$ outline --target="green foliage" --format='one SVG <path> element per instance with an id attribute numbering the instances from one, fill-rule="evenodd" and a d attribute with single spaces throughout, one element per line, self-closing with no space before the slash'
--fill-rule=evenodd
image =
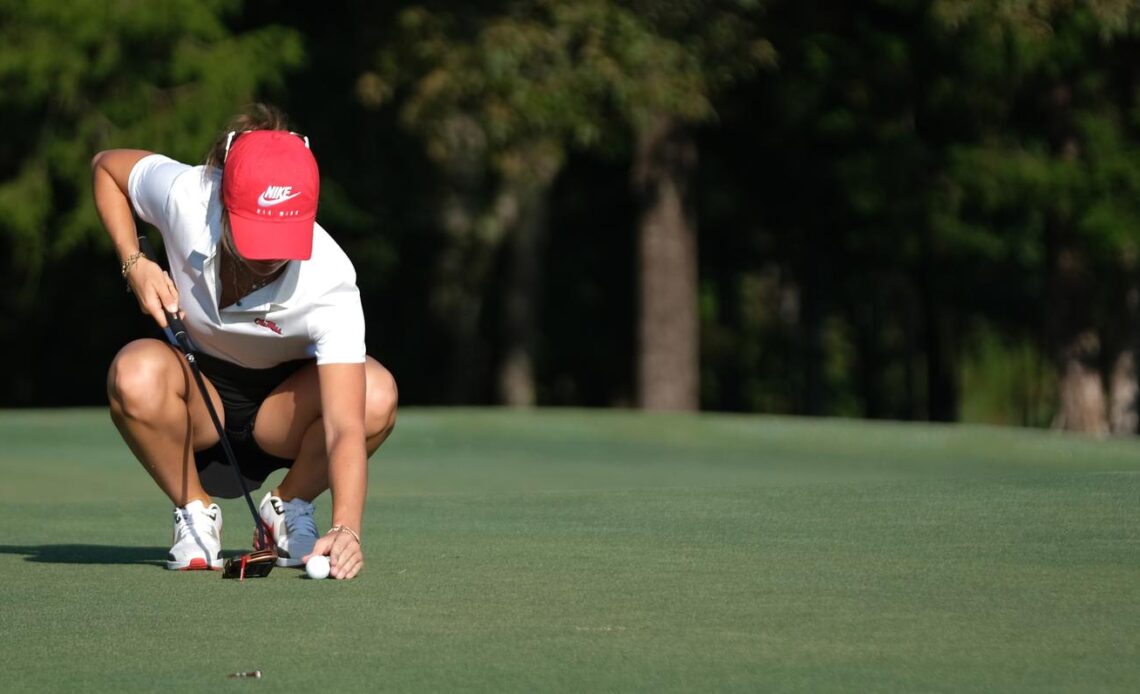
<path id="1" fill-rule="evenodd" d="M 1140 247 L 1140 123 L 1137 8 L 1131 0 L 876 0 L 866 3 L 801 3 L 760 0 L 612 0 L 338 5 L 319 17 L 290 4 L 211 0 L 157 3 L 0 0 L 0 113 L 7 135 L 0 144 L 0 248 L 6 262 L 0 306 L 9 317 L 1 342 L 58 341 L 49 318 L 37 318 L 37 301 L 63 310 L 61 324 L 93 327 L 95 308 L 122 291 L 90 201 L 89 158 L 104 147 L 143 147 L 198 162 L 228 116 L 252 98 L 279 94 L 315 133 L 325 179 L 322 213 L 351 251 L 377 319 L 369 347 L 400 364 L 402 383 L 433 385 L 404 391 L 410 401 L 445 401 L 456 378 L 486 381 L 496 346 L 458 343 L 456 335 L 490 334 L 508 255 L 505 230 L 548 198 L 552 234 L 537 293 L 557 315 L 543 319 L 538 391 L 562 405 L 628 403 L 633 344 L 632 230 L 635 213 L 625 167 L 643 125 L 663 113 L 690 125 L 700 147 L 699 194 L 703 403 L 707 408 L 922 418 L 931 415 L 940 391 L 965 418 L 1038 424 L 1048 421 L 1053 353 L 1043 337 L 1056 317 L 1058 242 L 1088 285 L 1068 301 L 1111 351 L 1129 343 Z M 66 381 L 51 350 L 36 350 L 37 364 L 16 375 L 4 402 L 45 401 L 43 374 Z M 74 306 L 75 289 L 45 274 L 85 276 L 84 304 Z M 100 339 L 116 346 L 139 329 L 118 324 Z M 437 366 L 470 348 L 471 360 L 448 371 Z M 95 354 L 74 369 L 95 372 L 110 355 Z M 96 277 L 84 275 L 93 258 L 107 269 Z"/>
<path id="2" fill-rule="evenodd" d="M 377 58 L 377 70 L 363 75 L 358 92 L 375 106 L 394 96 L 400 99 L 404 122 L 425 137 L 430 154 L 442 161 L 457 147 L 471 144 L 455 141 L 453 121 L 461 115 L 478 125 L 478 146 L 487 148 L 500 171 L 513 172 L 511 157 L 500 154 L 530 141 L 545 140 L 559 147 L 569 144 L 587 148 L 615 146 L 614 119 L 639 127 L 657 114 L 668 114 L 692 123 L 713 117 L 713 94 L 774 60 L 773 50 L 746 16 L 754 3 L 730 4 L 723 8 L 712 2 L 657 5 L 657 12 L 639 13 L 638 8 L 602 0 L 568 3 L 550 1 L 508 4 L 502 12 L 471 17 L 414 6 L 399 13 L 394 41 Z"/>
<path id="3" fill-rule="evenodd" d="M 1087 249 L 1099 262 L 1118 266 L 1122 262 L 1127 264 L 1120 268 L 1128 272 L 1133 269 L 1140 242 L 1140 143 L 1127 137 L 1120 121 L 1121 114 L 1087 113 L 1080 117 L 1079 128 L 1084 146 L 1084 155 L 1079 177 L 1080 210 L 1075 221 L 1087 240 Z"/>
<path id="4" fill-rule="evenodd" d="M 1004 0 L 998 3 L 987 0 L 935 0 L 932 8 L 933 14 L 940 22 L 953 29 L 972 22 L 988 25 L 995 33 L 1013 29 L 1021 39 L 1032 41 L 1048 40 L 1052 34 L 1053 24 L 1056 20 L 1076 11 L 1086 10 L 1099 35 L 1107 38 L 1135 29 L 1140 21 L 1140 9 L 1133 0 L 1094 0 L 1087 2 L 1072 0 Z"/>
<path id="5" fill-rule="evenodd" d="M 633 133 L 663 114 L 691 124 L 712 121 L 714 94 L 771 62 L 771 50 L 750 18 L 758 9 L 749 3 L 676 3 L 647 8 L 600 0 L 572 3 L 545 0 L 535 3 L 510 2 L 477 8 L 417 5 L 398 11 L 390 37 L 356 85 L 359 100 L 373 108 L 394 104 L 405 127 L 418 136 L 440 173 L 441 222 L 446 238 L 434 276 L 432 310 L 452 328 L 461 353 L 473 354 L 472 337 L 480 322 L 484 299 L 494 291 L 495 269 L 537 264 L 540 258 L 500 260 L 506 237 L 542 238 L 548 221 L 542 218 L 550 189 L 574 151 L 616 155 L 632 150 Z M 529 292 L 511 284 L 515 296 Z"/>
<path id="6" fill-rule="evenodd" d="M 1022 280 L 1003 292 L 995 288 L 991 310 L 979 307 L 981 314 L 1003 320 L 992 308 L 1044 301 L 1043 287 L 1053 271 L 1047 251 L 1050 243 L 1080 268 L 1084 277 L 1097 278 L 1091 290 L 1097 298 L 1083 306 L 1076 320 L 1099 331 L 1121 333 L 1123 290 L 1135 268 L 1140 232 L 1140 152 L 1130 96 L 1126 96 L 1134 83 L 1131 51 L 1127 47 L 1136 30 L 1108 3 L 1070 8 L 1067 3 L 1026 3 L 1021 9 L 1037 14 L 980 18 L 974 15 L 951 29 L 951 35 L 968 40 L 960 51 L 972 66 L 987 56 L 1002 69 L 969 81 L 968 88 L 992 94 L 995 103 L 1004 96 L 1004 108 L 974 113 L 973 129 L 978 135 L 951 143 L 938 204 L 931 215 L 940 242 L 981 261 L 1014 269 Z M 1040 334 L 1043 328 L 1030 322 L 1022 334 Z M 998 33 L 1004 40 L 990 41 Z"/>
<path id="7" fill-rule="evenodd" d="M 983 326 L 975 330 L 971 346 L 965 353 L 962 367 L 963 395 L 960 411 L 960 420 L 965 422 L 1021 426 L 1046 427 L 1052 420 L 1057 406 L 1057 375 L 1049 360 L 1032 341 L 1023 339 L 1008 340 L 991 327 Z"/>
<path id="8" fill-rule="evenodd" d="M 738 104 L 718 150 L 703 149 L 703 162 L 730 157 L 734 170 L 719 175 L 701 194 L 748 199 L 722 232 L 701 224 L 709 243 L 731 244 L 731 235 L 745 228 L 754 240 L 737 244 L 738 256 L 717 258 L 737 274 L 773 265 L 783 268 L 786 283 L 803 291 L 806 309 L 760 340 L 771 349 L 736 366 L 735 379 L 716 379 L 719 403 L 739 402 L 741 395 L 721 396 L 733 382 L 743 394 L 768 369 L 793 371 L 764 385 L 784 392 L 773 400 L 794 404 L 815 372 L 815 381 L 838 384 L 812 412 L 841 411 L 854 398 L 864 412 L 913 418 L 962 409 L 950 401 L 979 381 L 966 381 L 958 361 L 967 357 L 975 340 L 987 340 L 974 326 L 989 325 L 1010 343 L 1032 342 L 1040 353 L 1056 297 L 1046 292 L 1056 251 L 1048 234 L 1064 232 L 1069 251 L 1093 286 L 1090 295 L 1067 300 L 1121 347 L 1129 332 L 1122 309 L 1140 238 L 1137 135 L 1134 8 L 1131 3 L 881 2 L 857 6 L 773 5 L 764 25 L 780 55 L 778 71 L 758 78 L 751 100 Z M 739 316 L 734 327 L 717 324 L 713 346 L 757 339 Z M 732 349 L 716 351 L 713 358 L 733 361 Z M 783 356 L 788 350 L 804 356 L 798 363 Z"/>
<path id="9" fill-rule="evenodd" d="M 6 172 L 0 183 L 0 241 L 12 248 L 11 264 L 27 299 L 46 261 L 62 257 L 88 243 L 106 244 L 91 199 L 89 162 L 93 154 L 104 148 L 133 147 L 159 151 L 186 161 L 200 161 L 228 117 L 262 90 L 282 85 L 286 69 L 300 65 L 305 56 L 297 33 L 272 26 L 234 36 L 225 24 L 225 15 L 239 6 L 230 0 L 183 0 L 152 4 L 119 0 L 104 2 L 26 2 L 11 0 L 0 3 L 0 108 L 8 134 L 0 150 L 0 170 Z"/>

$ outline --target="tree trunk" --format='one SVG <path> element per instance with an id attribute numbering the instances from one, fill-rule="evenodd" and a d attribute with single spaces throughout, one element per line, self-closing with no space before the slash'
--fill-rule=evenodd
<path id="1" fill-rule="evenodd" d="M 1108 432 L 1105 394 L 1100 374 L 1096 367 L 1096 362 L 1099 355 L 1099 339 L 1090 331 L 1086 331 L 1077 337 L 1065 354 L 1060 385 L 1061 406 L 1053 427 L 1064 430 L 1103 435 Z"/>
<path id="2" fill-rule="evenodd" d="M 1114 363 L 1111 378 L 1111 396 L 1110 429 L 1113 434 L 1121 435 L 1136 434 L 1138 422 L 1137 409 L 1138 384 L 1134 350 L 1127 350 L 1120 353 Z"/>
<path id="3" fill-rule="evenodd" d="M 1104 435 L 1109 430 L 1107 400 L 1099 367 L 1101 343 L 1098 333 L 1089 323 L 1086 307 L 1090 305 L 1088 294 L 1089 279 L 1079 256 L 1068 244 L 1063 226 L 1053 219 L 1047 225 L 1047 235 L 1049 269 L 1048 286 L 1049 331 L 1059 373 L 1059 397 L 1058 410 L 1053 422 L 1054 429 Z"/>
<path id="4" fill-rule="evenodd" d="M 1090 288 L 1095 281 L 1075 240 L 1069 213 L 1054 209 L 1048 211 L 1045 224 L 1047 283 L 1047 322 L 1051 345 L 1059 367 L 1059 408 L 1053 423 L 1054 428 L 1092 434 L 1105 434 L 1108 430 L 1108 416 L 1105 391 L 1098 365 L 1101 348 L 1100 335 L 1092 324 L 1088 308 L 1094 304 Z M 1053 133 L 1051 138 L 1054 155 L 1060 160 L 1072 163 L 1080 159 L 1081 147 L 1073 124 L 1071 87 L 1062 84 L 1055 86 L 1049 95 Z"/>
<path id="5" fill-rule="evenodd" d="M 547 188 L 515 182 L 509 195 L 516 210 L 509 231 L 510 257 L 502 323 L 503 353 L 498 375 L 499 396 L 502 403 L 514 407 L 533 407 L 536 403 L 536 392 L 534 368 L 534 356 L 537 339 L 538 296 L 540 287 L 539 268 L 542 247 L 547 234 Z"/>
<path id="6" fill-rule="evenodd" d="M 479 220 L 483 213 L 482 192 L 486 175 L 486 138 L 479 124 L 470 116 L 456 115 L 447 122 L 448 144 L 439 162 L 445 175 L 438 212 L 440 225 L 445 234 L 434 272 L 430 305 L 435 316 L 448 332 L 449 347 L 447 401 L 453 404 L 468 404 L 482 401 L 488 351 L 484 339 L 479 335 L 486 281 L 499 238 L 489 239 L 479 232 Z"/>
<path id="7" fill-rule="evenodd" d="M 697 155 L 695 144 L 681 124 L 669 117 L 659 117 L 639 133 L 633 172 L 633 185 L 640 205 L 638 273 L 640 296 L 637 349 L 638 396 L 641 407 L 653 410 L 696 410 L 699 406 L 699 334 L 696 237 L 692 203 L 691 177 L 695 168 Z"/>
<path id="8" fill-rule="evenodd" d="M 534 358 L 538 340 L 540 279 L 539 275 L 543 248 L 548 232 L 548 202 L 551 186 L 564 161 L 564 153 L 560 144 L 554 140 L 538 139 L 520 143 L 501 153 L 498 160 L 501 178 L 491 221 L 505 236 L 507 260 L 503 288 L 503 310 L 499 325 L 501 344 L 496 379 L 498 402 L 513 407 L 533 407 L 537 401 Z"/>
<path id="9" fill-rule="evenodd" d="M 1133 278 L 1125 292 L 1124 307 L 1120 321 L 1122 325 L 1121 347 L 1114 361 L 1110 378 L 1110 411 L 1109 422 L 1111 433 L 1118 435 L 1133 435 L 1137 433 L 1140 422 L 1138 407 L 1140 396 L 1140 386 L 1136 366 L 1136 351 L 1140 343 L 1140 287 Z M 1123 267 L 1129 278 L 1136 277 L 1136 251 L 1124 254 Z"/>

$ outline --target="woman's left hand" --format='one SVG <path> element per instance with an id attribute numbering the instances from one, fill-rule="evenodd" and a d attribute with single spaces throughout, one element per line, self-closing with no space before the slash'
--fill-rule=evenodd
<path id="1" fill-rule="evenodd" d="M 330 577 L 338 579 L 350 579 L 356 576 L 363 567 L 364 561 L 361 545 L 351 533 L 344 531 L 331 531 L 316 542 L 312 553 L 302 558 L 306 563 L 310 557 L 317 555 L 326 555 L 330 557 Z"/>

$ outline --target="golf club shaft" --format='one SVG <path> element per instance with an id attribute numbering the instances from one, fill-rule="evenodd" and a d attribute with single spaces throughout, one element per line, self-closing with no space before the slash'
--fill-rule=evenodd
<path id="1" fill-rule="evenodd" d="M 175 343 L 182 351 L 187 361 L 211 419 L 217 431 L 221 445 L 238 483 L 255 523 L 260 539 L 260 545 L 266 548 L 272 535 L 256 509 L 232 448 L 216 410 L 195 356 L 193 347 L 184 324 L 178 316 L 168 311 L 163 309 Z M 140 249 L 148 259 L 159 262 L 148 238 L 141 234 L 138 238 Z"/>

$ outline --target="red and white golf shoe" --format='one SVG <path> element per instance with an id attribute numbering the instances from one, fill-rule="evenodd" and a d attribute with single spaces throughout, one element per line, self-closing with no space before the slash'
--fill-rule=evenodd
<path id="1" fill-rule="evenodd" d="M 272 533 L 278 553 L 277 567 L 299 567 L 303 565 L 302 558 L 311 552 L 318 538 L 317 528 L 313 516 L 314 509 L 313 504 L 297 497 L 285 502 L 270 492 L 262 500 L 259 510 L 260 515 Z"/>
<path id="2" fill-rule="evenodd" d="M 222 513 L 216 503 L 207 507 L 197 499 L 183 507 L 174 509 L 174 522 L 173 545 L 169 553 L 166 568 L 172 570 L 221 570 L 223 563 L 221 552 Z"/>

